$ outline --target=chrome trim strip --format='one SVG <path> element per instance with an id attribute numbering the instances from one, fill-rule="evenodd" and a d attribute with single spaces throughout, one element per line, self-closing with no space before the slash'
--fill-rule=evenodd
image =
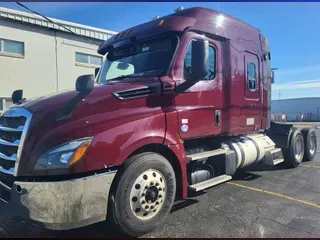
<path id="1" fill-rule="evenodd" d="M 0 180 L 0 186 L 4 187 L 5 188 L 9 191 L 11 191 L 11 188 L 2 182 Z"/>
<path id="2" fill-rule="evenodd" d="M 6 160 L 12 161 L 16 161 L 17 157 L 17 156 L 18 155 L 14 154 L 10 157 L 7 156 L 0 152 L 0 158 Z"/>
<path id="3" fill-rule="evenodd" d="M 8 170 L 4 169 L 1 165 L 0 167 L 0 172 L 11 175 L 13 175 L 15 170 L 16 169 L 12 168 Z"/>
<path id="4" fill-rule="evenodd" d="M 5 200 L 1 198 L 0 199 L 0 200 L 6 204 L 8 204 L 10 203 Z"/>
<path id="5" fill-rule="evenodd" d="M 4 140 L 0 138 L 0 144 L 8 146 L 18 147 L 20 143 L 20 140 L 16 140 L 16 141 L 12 143 Z"/>
<path id="6" fill-rule="evenodd" d="M 22 132 L 24 128 L 24 126 L 19 126 L 19 127 L 15 129 L 15 128 L 4 127 L 3 125 L 0 125 L 0 130 L 4 131 L 13 132 Z"/>
<path id="7" fill-rule="evenodd" d="M 12 107 L 3 113 L 1 117 L 24 117 L 26 118 L 25 125 L 24 123 L 22 134 L 20 139 L 20 143 L 18 147 L 16 160 L 14 169 L 11 169 L 8 172 L 7 170 L 8 174 L 12 174 L 11 171 L 12 170 L 15 177 L 16 175 L 17 177 L 17 172 L 20 159 L 23 148 L 25 138 L 29 130 L 29 126 L 32 118 L 32 113 L 30 113 L 27 109 L 20 107 Z M 0 168 L 0 171 L 5 170 Z"/>
<path id="8" fill-rule="evenodd" d="M 75 178 L 71 180 L 63 180 L 55 181 L 39 182 L 27 182 L 27 183 L 31 185 L 35 184 L 44 183 L 67 183 L 71 181 L 82 180 L 82 181 L 93 178 L 102 176 L 112 174 L 116 174 L 118 170 L 114 170 L 110 171 L 97 174 L 91 175 L 85 177 Z M 18 181 L 14 183 L 18 183 L 21 181 Z M 26 182 L 22 182 L 25 183 L 26 183 Z"/>

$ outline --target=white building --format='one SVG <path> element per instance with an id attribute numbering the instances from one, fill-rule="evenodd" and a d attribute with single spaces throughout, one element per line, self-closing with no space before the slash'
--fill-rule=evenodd
<path id="1" fill-rule="evenodd" d="M 97 48 L 103 41 L 116 34 L 116 32 L 106 30 L 73 23 L 50 18 L 53 22 L 59 24 L 54 24 L 38 15 L 13 10 L 5 8 L 0 8 L 0 67 L 1 71 L 0 80 L 0 111 L 3 110 L 11 104 L 11 96 L 13 91 L 17 89 L 23 89 L 23 98 L 29 98 L 44 95 L 57 91 L 67 89 L 74 89 L 76 78 L 83 74 L 93 74 L 95 68 L 100 66 L 103 60 L 101 56 L 97 54 Z M 70 33 L 65 27 L 69 29 L 76 34 Z"/>

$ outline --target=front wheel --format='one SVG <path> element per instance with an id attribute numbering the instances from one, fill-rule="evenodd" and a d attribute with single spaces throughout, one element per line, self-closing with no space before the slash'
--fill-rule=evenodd
<path id="1" fill-rule="evenodd" d="M 129 158 L 124 164 L 123 173 L 117 179 L 117 185 L 112 195 L 113 200 L 110 207 L 113 219 L 123 233 L 133 236 L 139 236 L 151 231 L 163 224 L 170 212 L 174 202 L 176 190 L 176 182 L 174 170 L 168 160 L 156 153 L 143 153 Z"/>

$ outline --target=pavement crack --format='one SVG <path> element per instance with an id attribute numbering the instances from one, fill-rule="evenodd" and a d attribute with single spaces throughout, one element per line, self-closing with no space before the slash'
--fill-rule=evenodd
<path id="1" fill-rule="evenodd" d="M 10 234 L 10 232 L 2 225 L 1 224 L 0 229 L 1 227 L 4 231 L 5 232 L 9 235 L 7 236 L 12 236 L 12 234 Z"/>
<path id="2" fill-rule="evenodd" d="M 279 224 L 290 229 L 297 231 L 299 231 L 310 234 L 310 235 L 314 235 L 314 233 L 304 230 L 298 229 L 294 227 L 287 225 L 275 220 L 275 219 L 270 218 L 266 217 L 264 217 L 264 218 L 273 222 L 277 224 Z"/>
<path id="3" fill-rule="evenodd" d="M 227 216 L 226 217 L 229 223 L 236 227 L 240 227 L 239 226 L 229 219 L 231 218 Z"/>
<path id="4" fill-rule="evenodd" d="M 257 207 L 256 205 L 256 209 L 261 216 L 263 216 L 263 215 L 260 210 L 258 205 Z"/>
<path id="5" fill-rule="evenodd" d="M 305 187 L 299 187 L 301 188 L 315 193 L 320 194 L 320 192 L 315 190 L 310 189 Z"/>

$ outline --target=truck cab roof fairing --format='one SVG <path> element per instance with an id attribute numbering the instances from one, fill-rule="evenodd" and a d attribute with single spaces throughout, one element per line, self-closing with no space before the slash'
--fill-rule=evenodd
<path id="1" fill-rule="evenodd" d="M 119 42 L 142 35 L 149 34 L 153 34 L 168 31 L 181 32 L 188 28 L 195 29 L 229 39 L 246 45 L 247 42 L 250 42 L 251 46 L 256 50 L 260 48 L 260 42 L 254 42 L 259 36 L 259 30 L 245 23 L 240 20 L 226 14 L 213 10 L 200 7 L 195 7 L 193 8 L 185 9 L 169 15 L 132 27 L 113 36 L 101 44 L 98 50 L 98 53 L 104 55 L 108 50 L 108 49 L 113 47 L 112 45 Z"/>
<path id="2" fill-rule="evenodd" d="M 121 42 L 125 43 L 131 39 L 148 37 L 146 36 L 151 35 L 153 36 L 159 33 L 170 32 L 168 31 L 175 32 L 182 32 L 187 28 L 193 26 L 196 21 L 195 19 L 187 17 L 183 17 L 177 16 L 178 17 L 170 16 L 166 16 L 168 17 L 161 18 L 139 25 L 121 32 L 117 35 L 113 36 L 100 45 L 99 50 L 98 48 L 98 53 L 104 55 L 110 48 L 114 48 L 114 45 Z"/>

